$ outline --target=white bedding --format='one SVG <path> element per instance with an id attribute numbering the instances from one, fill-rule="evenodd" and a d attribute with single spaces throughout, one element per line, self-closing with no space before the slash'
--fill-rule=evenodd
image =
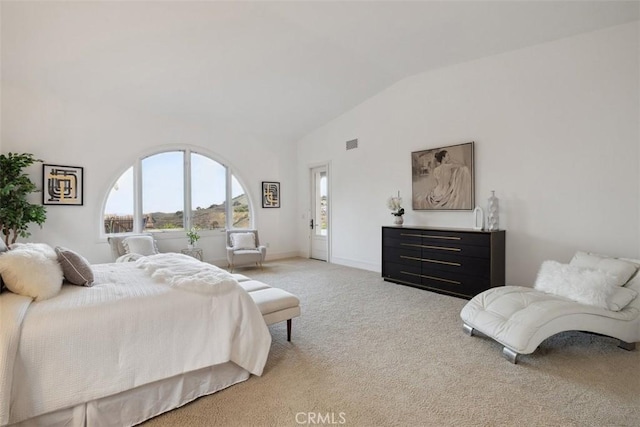
<path id="1" fill-rule="evenodd" d="M 212 270 L 217 268 L 175 253 L 174 257 L 150 256 L 148 261 L 156 262 L 154 271 L 165 267 L 161 282 L 150 279 L 148 272 L 132 263 L 93 265 L 96 280 L 93 288 L 65 285 L 58 297 L 35 303 L 4 292 L 0 297 L 0 341 L 0 425 L 20 421 L 34 416 L 113 394 L 165 378 L 206 367 L 231 361 L 256 375 L 261 375 L 270 347 L 271 337 L 260 312 L 251 298 L 236 282 L 225 279 L 207 284 L 205 279 L 194 281 L 194 271 L 189 286 L 176 286 L 171 279 L 191 268 Z M 10 337 L 16 334 L 4 325 L 20 326 L 19 315 L 26 305 L 28 309 L 22 323 L 19 345 L 13 359 Z"/>

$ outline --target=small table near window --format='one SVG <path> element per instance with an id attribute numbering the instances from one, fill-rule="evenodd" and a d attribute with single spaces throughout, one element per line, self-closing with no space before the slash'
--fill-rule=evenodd
<path id="1" fill-rule="evenodd" d="M 187 248 L 185 249 L 181 249 L 181 253 L 192 257 L 197 259 L 201 261 L 203 261 L 203 250 L 200 248 Z"/>

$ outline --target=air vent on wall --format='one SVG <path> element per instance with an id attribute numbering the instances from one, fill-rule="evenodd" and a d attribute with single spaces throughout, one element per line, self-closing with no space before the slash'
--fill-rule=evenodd
<path id="1" fill-rule="evenodd" d="M 358 139 L 354 139 L 346 142 L 346 150 L 356 149 L 358 146 Z"/>

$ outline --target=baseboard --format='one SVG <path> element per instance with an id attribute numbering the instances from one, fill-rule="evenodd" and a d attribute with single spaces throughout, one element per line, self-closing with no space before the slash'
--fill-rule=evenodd
<path id="1" fill-rule="evenodd" d="M 359 261 L 348 259 L 336 257 L 331 257 L 331 263 L 361 269 L 381 273 L 381 266 L 378 264 L 374 264 L 366 262 Z"/>
<path id="2" fill-rule="evenodd" d="M 266 260 L 263 262 L 267 265 L 269 261 L 275 260 L 299 257 L 300 256 L 299 252 L 295 251 L 288 252 L 272 253 L 267 252 Z M 217 258 L 212 260 L 205 260 L 205 261 L 218 267 L 226 269 L 229 261 L 225 258 Z"/>

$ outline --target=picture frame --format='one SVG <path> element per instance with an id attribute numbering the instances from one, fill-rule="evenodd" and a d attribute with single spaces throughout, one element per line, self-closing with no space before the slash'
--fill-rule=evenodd
<path id="1" fill-rule="evenodd" d="M 475 208 L 475 190 L 474 141 L 471 142 L 411 152 L 412 174 L 412 204 L 413 210 L 469 211 Z"/>
<path id="2" fill-rule="evenodd" d="M 83 167 L 73 166 L 67 166 L 48 164 L 43 164 L 43 182 L 42 201 L 43 205 L 83 206 L 83 200 L 84 186 L 83 177 Z"/>
<path id="3" fill-rule="evenodd" d="M 262 181 L 262 208 L 280 208 L 280 195 L 281 197 L 280 188 L 280 182 L 276 182 Z"/>

